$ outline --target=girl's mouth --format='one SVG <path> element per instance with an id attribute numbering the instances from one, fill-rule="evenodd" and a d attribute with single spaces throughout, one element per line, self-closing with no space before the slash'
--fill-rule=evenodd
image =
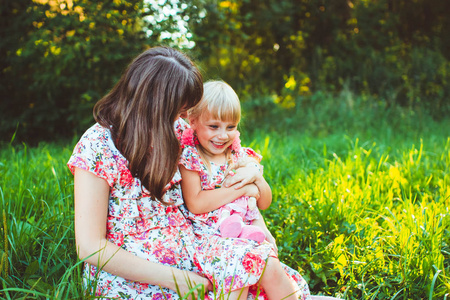
<path id="1" fill-rule="evenodd" d="M 225 146 L 226 144 L 226 142 L 222 143 L 218 143 L 218 142 L 211 141 L 212 145 L 217 148 L 221 148 Z"/>

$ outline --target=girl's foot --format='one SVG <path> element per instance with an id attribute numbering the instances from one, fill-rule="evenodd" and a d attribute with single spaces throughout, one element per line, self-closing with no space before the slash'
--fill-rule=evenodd
<path id="1" fill-rule="evenodd" d="M 253 240 L 259 243 L 263 242 L 265 239 L 265 234 L 261 229 L 260 227 L 252 225 L 247 225 L 242 228 L 242 231 L 239 237 L 242 238 Z"/>
<path id="2" fill-rule="evenodd" d="M 229 237 L 238 238 L 241 233 L 242 229 L 244 225 L 240 216 L 236 215 L 231 215 L 231 216 L 225 219 L 220 225 L 220 230 L 222 237 Z"/>

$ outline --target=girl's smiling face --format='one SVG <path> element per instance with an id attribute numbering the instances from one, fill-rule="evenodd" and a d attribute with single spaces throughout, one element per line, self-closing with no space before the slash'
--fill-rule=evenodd
<path id="1" fill-rule="evenodd" d="M 209 112 L 204 112 L 199 118 L 190 120 L 191 127 L 195 131 L 200 144 L 205 154 L 211 161 L 219 163 L 225 162 L 225 157 L 224 153 L 233 142 L 238 133 L 237 128 L 238 123 L 231 121 L 218 120 L 213 118 Z"/>

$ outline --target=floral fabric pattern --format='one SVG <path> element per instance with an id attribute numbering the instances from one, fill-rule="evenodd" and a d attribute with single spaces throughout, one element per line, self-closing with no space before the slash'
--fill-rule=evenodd
<path id="1" fill-rule="evenodd" d="M 200 177 L 202 190 L 210 190 L 220 188 L 225 177 L 225 173 L 228 168 L 228 164 L 217 164 L 213 162 L 210 162 L 211 173 L 208 173 L 208 169 L 206 165 L 203 161 L 196 147 L 184 144 L 182 144 L 183 150 L 180 160 L 180 162 L 186 169 L 196 171 L 198 172 Z M 247 201 L 249 197 L 242 197 L 218 209 L 204 214 L 193 214 L 186 209 L 185 212 L 188 219 L 192 220 L 197 232 L 201 232 L 205 230 L 210 233 L 211 228 L 203 228 L 206 227 L 210 227 L 217 228 L 217 223 L 222 210 L 226 207 L 231 210 L 238 211 L 242 210 L 238 204 L 238 202 L 243 198 Z M 261 156 L 252 149 L 238 146 L 239 152 L 232 151 L 232 162 L 236 162 L 241 158 L 254 157 L 257 161 L 261 161 Z M 243 220 L 248 224 L 250 224 L 252 220 L 259 218 L 259 213 L 257 207 L 256 209 L 247 211 L 244 215 L 248 217 Z"/>
<path id="2" fill-rule="evenodd" d="M 88 171 L 105 180 L 110 187 L 110 194 L 108 203 L 107 228 L 107 237 L 109 241 L 138 256 L 153 262 L 176 267 L 184 270 L 197 271 L 193 263 L 192 253 L 187 250 L 186 244 L 191 244 L 194 238 L 192 227 L 178 208 L 182 203 L 181 190 L 179 184 L 181 177 L 178 171 L 167 186 L 168 190 L 163 199 L 173 205 L 167 207 L 152 199 L 151 195 L 141 184 L 140 180 L 132 176 L 127 166 L 127 161 L 116 148 L 111 138 L 109 130 L 96 123 L 85 133 L 77 144 L 67 165 L 72 172 L 77 168 Z M 88 293 L 92 293 L 99 297 L 123 299 L 164 299 L 164 295 L 169 299 L 180 299 L 175 292 L 165 288 L 131 281 L 108 273 L 86 262 L 84 269 L 84 282 Z"/>

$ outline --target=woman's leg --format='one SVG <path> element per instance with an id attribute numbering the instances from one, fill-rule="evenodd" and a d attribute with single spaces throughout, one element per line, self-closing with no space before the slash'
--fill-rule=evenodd
<path id="1" fill-rule="evenodd" d="M 298 286 L 294 285 L 286 274 L 277 258 L 269 257 L 266 266 L 264 273 L 260 279 L 260 283 L 267 295 L 270 300 L 298 300 L 296 294 L 299 290 Z"/>

